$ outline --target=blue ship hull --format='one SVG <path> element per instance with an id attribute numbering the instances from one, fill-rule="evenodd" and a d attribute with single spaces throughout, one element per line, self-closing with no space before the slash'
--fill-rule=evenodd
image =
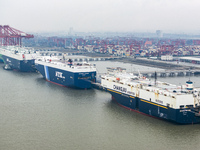
<path id="1" fill-rule="evenodd" d="M 92 86 L 91 82 L 95 82 L 96 80 L 96 72 L 81 72 L 72 72 L 51 67 L 42 65 L 40 64 L 36 64 L 35 66 L 36 68 L 42 75 L 46 80 L 59 85 L 68 87 L 84 89 L 92 88 Z M 57 72 L 61 73 L 63 75 L 61 76 L 56 76 Z"/>
<path id="2" fill-rule="evenodd" d="M 10 68 L 11 69 L 20 71 L 25 72 L 34 72 L 36 71 L 35 66 L 35 61 L 34 59 L 30 60 L 20 60 L 16 59 L 3 55 L 1 55 L 2 58 L 5 65 L 8 65 Z"/>
<path id="3" fill-rule="evenodd" d="M 0 63 L 3 63 L 3 59 L 1 57 L 2 55 L 0 53 Z"/>
<path id="4" fill-rule="evenodd" d="M 199 116 L 197 111 L 193 110 L 185 109 L 172 109 L 172 108 L 157 104 L 137 97 L 133 97 L 110 89 L 105 89 L 110 93 L 111 93 L 113 99 L 121 106 L 136 112 L 144 114 L 149 116 L 154 117 L 161 119 L 168 120 L 166 121 L 174 122 L 180 124 L 191 124 L 200 123 L 200 116 Z"/>

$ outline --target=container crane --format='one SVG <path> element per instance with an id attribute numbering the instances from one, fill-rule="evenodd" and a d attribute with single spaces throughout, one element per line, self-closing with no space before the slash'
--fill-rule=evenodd
<path id="1" fill-rule="evenodd" d="M 22 38 L 34 38 L 34 36 L 30 34 L 28 34 L 26 33 L 11 27 L 7 25 L 2 26 L 1 24 L 0 27 L 0 46 L 16 45 L 21 46 L 22 44 Z"/>

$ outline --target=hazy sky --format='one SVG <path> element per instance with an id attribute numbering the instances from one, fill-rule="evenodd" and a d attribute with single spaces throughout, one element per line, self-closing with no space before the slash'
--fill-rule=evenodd
<path id="1" fill-rule="evenodd" d="M 10 26 L 26 32 L 57 31 L 68 31 L 71 26 L 76 31 L 81 31 L 85 32 L 92 31 L 119 31 L 117 32 L 126 31 L 154 31 L 159 29 L 164 31 L 169 30 L 174 31 L 178 30 L 183 31 L 200 31 L 200 0 L 0 0 L 0 25 L 10 25 Z"/>

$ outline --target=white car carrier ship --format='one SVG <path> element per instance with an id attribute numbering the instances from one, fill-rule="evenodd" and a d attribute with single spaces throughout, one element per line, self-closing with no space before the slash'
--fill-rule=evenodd
<path id="1" fill-rule="evenodd" d="M 86 63 L 73 63 L 71 59 L 68 60 L 68 62 L 63 62 L 56 59 L 54 58 L 56 57 L 38 57 L 36 61 L 35 62 L 35 66 L 38 72 L 40 72 L 45 79 L 50 82 L 63 86 L 82 89 L 87 89 L 92 88 L 92 82 L 96 82 L 96 66 L 92 64 Z"/>
<path id="2" fill-rule="evenodd" d="M 163 119 L 174 122 L 180 124 L 187 124 L 200 123 L 200 88 L 193 88 L 193 82 L 189 80 L 186 83 L 186 85 L 178 86 L 169 83 L 157 81 L 156 80 L 151 80 L 141 76 L 135 76 L 129 73 L 126 73 L 125 69 L 117 67 L 119 68 L 108 68 L 108 73 L 101 77 L 101 84 L 105 90 L 111 93 L 113 99 L 117 101 L 117 103 L 126 108 L 143 114 L 158 118 Z"/>
<path id="3" fill-rule="evenodd" d="M 15 46 L 3 46 L 5 47 L 0 47 L 0 58 L 3 62 L 5 64 L 4 68 L 7 69 L 11 69 L 20 71 L 25 72 L 34 72 L 36 71 L 35 66 L 35 60 L 37 56 L 34 50 L 23 47 Z"/>

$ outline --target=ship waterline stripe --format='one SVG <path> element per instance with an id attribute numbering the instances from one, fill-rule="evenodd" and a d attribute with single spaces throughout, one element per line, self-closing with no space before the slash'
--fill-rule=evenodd
<path id="1" fill-rule="evenodd" d="M 141 99 L 139 99 L 143 102 L 145 102 L 150 104 L 155 105 L 159 107 L 161 107 L 167 109 L 169 109 L 167 107 L 154 103 Z M 106 90 L 119 94 L 123 94 L 122 93 L 109 89 Z M 134 98 L 136 97 L 130 96 L 130 98 Z"/>
<path id="2" fill-rule="evenodd" d="M 154 105 L 167 109 L 169 109 L 167 107 L 157 104 L 151 102 L 141 99 L 140 98 L 141 101 Z"/>
<path id="3" fill-rule="evenodd" d="M 109 89 L 106 90 L 116 93 L 120 94 L 122 93 Z"/>

